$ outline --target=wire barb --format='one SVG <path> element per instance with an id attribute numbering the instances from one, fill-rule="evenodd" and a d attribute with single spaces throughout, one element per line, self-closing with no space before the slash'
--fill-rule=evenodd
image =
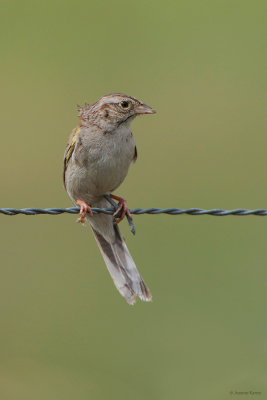
<path id="1" fill-rule="evenodd" d="M 208 210 L 197 208 L 182 209 L 178 208 L 168 208 L 164 209 L 158 208 L 148 208 L 146 209 L 136 208 L 129 210 L 131 214 L 139 215 L 146 214 L 154 215 L 158 214 L 179 215 L 185 214 L 190 215 L 200 215 L 223 216 L 230 216 L 228 215 L 241 216 L 253 215 L 260 216 L 267 216 L 267 209 L 257 209 L 253 210 L 243 209 L 226 210 L 222 209 L 212 209 Z M 25 208 L 21 209 L 11 208 L 0 208 L 0 214 L 8 215 L 11 216 L 20 214 L 27 215 L 36 215 L 40 214 L 57 215 L 65 213 L 72 214 L 79 214 L 80 208 L 78 207 L 73 207 L 69 208 L 48 208 L 44 209 L 36 208 Z M 102 213 L 110 215 L 114 214 L 115 208 L 91 208 L 94 214 Z"/>
<path id="2" fill-rule="evenodd" d="M 134 236 L 136 233 L 136 232 L 134 224 L 131 218 L 126 213 L 126 217 L 130 228 L 130 230 Z M 118 206 L 109 195 L 104 195 L 104 196 L 109 203 L 113 206 L 115 211 L 117 210 Z M 122 213 L 122 209 L 117 216 L 118 217 L 120 217 Z"/>

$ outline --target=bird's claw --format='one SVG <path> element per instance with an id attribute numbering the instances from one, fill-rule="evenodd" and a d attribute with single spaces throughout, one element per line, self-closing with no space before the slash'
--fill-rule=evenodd
<path id="1" fill-rule="evenodd" d="M 135 229 L 133 221 L 132 216 L 127 206 L 125 199 L 122 198 L 118 196 L 116 196 L 112 194 L 108 195 L 107 194 L 103 196 L 106 198 L 106 199 L 112 206 L 116 210 L 113 215 L 115 218 L 117 214 L 121 212 L 122 215 L 119 217 L 117 221 L 115 219 L 114 223 L 119 223 L 126 215 L 130 228 L 131 232 L 135 235 Z M 116 199 L 119 203 L 117 204 L 111 199 Z"/>
<path id="2" fill-rule="evenodd" d="M 89 212 L 90 217 L 93 217 L 93 213 L 91 208 L 88 204 L 81 200 L 77 200 L 76 203 L 80 206 L 80 210 L 79 215 L 80 213 L 80 218 L 78 218 L 77 222 L 84 224 L 87 212 L 88 214 Z"/>
<path id="3" fill-rule="evenodd" d="M 126 215 L 132 220 L 132 216 L 127 206 L 126 200 L 120 197 L 117 210 L 114 212 L 113 216 L 116 217 L 121 211 L 121 216 L 115 220 L 117 224 L 119 223 L 123 220 Z"/>

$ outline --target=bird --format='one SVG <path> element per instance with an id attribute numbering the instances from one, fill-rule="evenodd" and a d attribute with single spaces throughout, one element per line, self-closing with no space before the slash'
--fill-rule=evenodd
<path id="1" fill-rule="evenodd" d="M 64 155 L 63 179 L 65 188 L 73 204 L 80 206 L 80 215 L 78 222 L 84 224 L 85 219 L 90 225 L 109 272 L 118 291 L 126 300 L 128 304 L 133 305 L 138 297 L 144 301 L 151 301 L 152 297 L 150 292 L 139 273 L 118 226 L 125 216 L 132 218 L 125 199 L 112 193 L 123 183 L 130 166 L 137 158 L 137 149 L 130 125 L 135 117 L 145 114 L 154 114 L 156 111 L 144 103 L 131 96 L 120 93 L 113 93 L 102 97 L 92 105 L 85 103 L 84 107 L 77 106 L 80 123 L 71 133 Z M 118 206 L 113 215 L 101 214 L 93 214 L 92 207 L 104 208 L 110 206 L 106 195 L 118 201 Z"/>

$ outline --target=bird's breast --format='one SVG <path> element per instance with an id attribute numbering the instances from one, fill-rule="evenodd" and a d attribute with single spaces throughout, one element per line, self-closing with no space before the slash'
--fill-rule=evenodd
<path id="1" fill-rule="evenodd" d="M 110 133 L 102 133 L 81 132 L 79 139 L 80 142 L 73 156 L 75 161 L 76 176 L 80 175 L 75 186 L 79 186 L 80 190 L 91 194 L 94 196 L 100 196 L 114 190 L 122 183 L 126 176 L 130 165 L 133 159 L 135 150 L 135 144 L 133 136 L 130 129 L 118 129 L 114 132 Z"/>

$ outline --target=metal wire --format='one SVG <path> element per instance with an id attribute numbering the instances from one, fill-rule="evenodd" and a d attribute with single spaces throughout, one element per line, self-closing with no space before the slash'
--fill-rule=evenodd
<path id="1" fill-rule="evenodd" d="M 164 209 L 158 208 L 148 208 L 146 209 L 137 208 L 133 209 L 130 209 L 131 214 L 139 215 L 146 214 L 154 215 L 158 214 L 179 215 L 185 214 L 192 215 L 200 215 L 223 216 L 227 216 L 231 215 L 240 216 L 254 215 L 259 216 L 267 216 L 267 209 L 257 209 L 253 210 L 241 209 L 228 210 L 220 209 L 212 209 L 208 210 L 197 208 L 182 209 L 178 208 L 168 208 Z M 0 214 L 9 215 L 16 215 L 20 214 L 27 215 L 35 215 L 40 214 L 57 215 L 65 213 L 72 214 L 78 214 L 80 209 L 79 207 L 73 207 L 69 208 L 48 208 L 44 209 L 36 208 L 26 208 L 22 209 L 10 208 L 0 208 Z M 112 208 L 91 208 L 94 214 L 102 213 L 112 215 L 116 209 Z"/>

